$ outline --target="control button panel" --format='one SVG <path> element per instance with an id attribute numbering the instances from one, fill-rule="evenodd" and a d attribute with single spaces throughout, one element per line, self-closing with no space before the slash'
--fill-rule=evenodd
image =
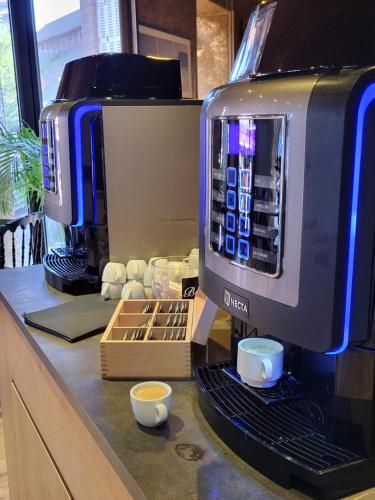
<path id="1" fill-rule="evenodd" d="M 41 135 L 41 156 L 43 180 L 44 189 L 55 194 L 57 191 L 56 173 L 55 162 L 54 133 L 52 121 L 47 120 L 40 123 Z"/>
<path id="2" fill-rule="evenodd" d="M 211 156 L 210 247 L 216 253 L 234 263 L 276 278 L 281 273 L 281 249 L 282 233 L 284 161 L 285 129 L 285 117 L 266 117 L 224 118 L 213 119 L 211 123 Z"/>

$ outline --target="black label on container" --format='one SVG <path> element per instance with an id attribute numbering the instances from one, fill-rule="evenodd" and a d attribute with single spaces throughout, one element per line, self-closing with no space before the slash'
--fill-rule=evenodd
<path id="1" fill-rule="evenodd" d="M 223 301 L 225 305 L 233 314 L 235 316 L 239 318 L 249 318 L 249 300 L 227 289 L 224 289 Z"/>
<path id="2" fill-rule="evenodd" d="M 194 299 L 195 295 L 196 292 L 199 286 L 199 282 L 198 277 L 192 277 L 188 278 L 182 278 L 182 298 L 185 299 Z"/>

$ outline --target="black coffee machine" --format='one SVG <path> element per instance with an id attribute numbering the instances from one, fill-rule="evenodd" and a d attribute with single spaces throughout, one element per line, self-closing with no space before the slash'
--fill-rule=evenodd
<path id="1" fill-rule="evenodd" d="M 374 320 L 375 298 L 375 16 L 374 1 L 354 2 L 350 0 L 279 0 L 274 2 L 262 2 L 252 14 L 228 84 L 212 91 L 204 103 L 201 125 L 201 147 L 200 283 L 203 290 L 215 303 L 233 315 L 232 359 L 226 363 L 200 367 L 197 372 L 201 408 L 207 419 L 222 439 L 250 464 L 284 487 L 297 487 L 318 498 L 336 498 L 375 485 L 375 337 Z M 272 389 L 252 389 L 241 382 L 236 371 L 236 345 L 239 339 L 252 335 L 267 336 L 283 342 L 285 349 L 285 371 L 278 384 Z"/>
<path id="2" fill-rule="evenodd" d="M 65 67 L 55 101 L 42 110 L 40 122 L 42 158 L 46 215 L 60 225 L 61 238 L 56 238 L 56 225 L 47 225 L 47 239 L 49 251 L 44 258 L 46 278 L 51 285 L 64 292 L 76 295 L 100 291 L 101 273 L 108 260 L 125 263 L 132 258 L 148 259 L 155 255 L 181 255 L 197 245 L 199 182 L 199 127 L 200 101 L 181 99 L 180 64 L 178 60 L 156 58 L 133 54 L 120 53 L 89 56 L 68 63 Z M 185 203 L 184 195 L 190 199 L 190 203 Z"/>

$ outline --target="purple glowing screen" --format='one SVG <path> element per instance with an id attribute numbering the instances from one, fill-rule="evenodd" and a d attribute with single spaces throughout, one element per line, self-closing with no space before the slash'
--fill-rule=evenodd
<path id="1" fill-rule="evenodd" d="M 236 123 L 228 123 L 228 153 L 233 155 L 254 156 L 256 148 L 256 125 L 252 121 L 246 120 L 241 120 Z"/>

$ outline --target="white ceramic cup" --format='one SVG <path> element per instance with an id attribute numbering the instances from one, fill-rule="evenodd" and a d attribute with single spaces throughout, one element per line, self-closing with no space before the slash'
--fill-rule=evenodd
<path id="1" fill-rule="evenodd" d="M 108 262 L 104 268 L 102 275 L 102 281 L 101 296 L 107 299 L 116 298 L 120 298 L 122 290 L 123 285 L 126 281 L 126 269 L 123 263 Z"/>
<path id="2" fill-rule="evenodd" d="M 198 275 L 199 261 L 199 249 L 197 248 L 193 248 L 190 253 L 188 257 L 185 260 L 184 258 L 184 262 L 188 262 L 191 269 L 196 270 L 196 271 Z"/>
<path id="3" fill-rule="evenodd" d="M 102 282 L 111 283 L 119 283 L 123 284 L 126 282 L 127 276 L 125 265 L 121 263 L 112 262 L 108 262 L 105 266 L 102 275 Z"/>
<path id="4" fill-rule="evenodd" d="M 147 264 L 146 261 L 142 260 L 129 260 L 126 267 L 127 276 L 128 280 L 143 280 L 144 275 L 147 268 Z"/>
<path id="5" fill-rule="evenodd" d="M 155 427 L 167 420 L 171 408 L 172 398 L 172 388 L 167 384 L 157 381 L 146 382 L 140 383 L 132 387 L 130 391 L 130 400 L 134 416 L 139 423 L 148 427 Z M 138 389 L 157 386 L 165 389 L 166 393 L 163 397 L 156 399 L 142 399 L 136 396 Z"/>
<path id="6" fill-rule="evenodd" d="M 180 278 L 185 278 L 198 277 L 198 273 L 199 271 L 198 267 L 191 266 L 189 263 L 188 258 L 186 258 L 186 263 L 185 260 L 181 267 Z"/>
<path id="7" fill-rule="evenodd" d="M 282 375 L 284 352 L 284 348 L 282 344 L 270 339 L 258 337 L 244 339 L 238 343 L 237 370 L 242 382 L 257 388 L 268 388 L 275 385 Z"/>
<path id="8" fill-rule="evenodd" d="M 123 286 L 121 283 L 112 283 L 104 282 L 102 283 L 101 292 L 101 296 L 106 299 L 116 299 L 121 297 L 122 290 Z"/>
<path id="9" fill-rule="evenodd" d="M 135 299 L 144 299 L 145 297 L 144 287 L 143 287 L 142 283 L 141 283 L 137 281 L 129 281 L 122 287 L 121 298 L 122 300 Z"/>

